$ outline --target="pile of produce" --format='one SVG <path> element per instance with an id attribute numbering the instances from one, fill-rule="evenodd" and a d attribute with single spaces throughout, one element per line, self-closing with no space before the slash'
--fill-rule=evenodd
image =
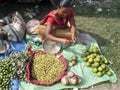
<path id="1" fill-rule="evenodd" d="M 68 72 L 67 73 L 61 80 L 61 83 L 64 85 L 70 85 L 68 84 L 72 85 L 75 85 L 80 83 L 81 81 L 81 77 L 77 75 L 75 75 L 75 73 L 70 71 Z"/>
<path id="2" fill-rule="evenodd" d="M 32 77 L 38 80 L 39 81 L 49 83 L 54 82 L 60 75 L 64 70 L 64 66 L 65 67 L 63 63 L 60 59 L 53 55 L 47 54 L 42 54 L 38 53 L 34 55 L 32 65 L 31 71 L 32 75 Z"/>
<path id="3" fill-rule="evenodd" d="M 11 62 L 12 60 L 12 64 L 14 67 L 14 77 L 18 78 L 20 80 L 25 80 L 26 76 L 25 72 L 25 68 L 28 56 L 24 53 L 16 52 L 18 53 L 12 53 L 10 57 Z"/>
<path id="4" fill-rule="evenodd" d="M 93 72 L 97 74 L 98 77 L 100 77 L 104 75 L 105 74 L 109 75 L 107 76 L 112 76 L 112 72 L 110 70 L 108 64 L 109 66 L 109 61 L 106 59 L 105 58 L 101 53 L 99 49 L 95 46 L 92 46 L 87 49 L 83 51 L 82 56 L 83 61 L 87 62 L 86 63 L 87 68 L 88 67 L 92 67 Z"/>
<path id="5" fill-rule="evenodd" d="M 0 90 L 8 90 L 8 87 L 10 83 L 10 79 L 14 77 L 14 68 L 11 63 L 11 60 L 9 59 L 5 59 L 7 60 L 1 60 L 0 63 Z"/>
<path id="6" fill-rule="evenodd" d="M 73 65 L 77 64 L 77 56 L 76 55 L 72 55 L 70 59 L 69 66 L 75 66 Z"/>
<path id="7" fill-rule="evenodd" d="M 20 80 L 24 80 L 25 78 L 25 72 L 24 67 L 25 69 L 26 60 L 27 56 L 25 54 L 21 53 L 11 53 L 10 57 L 6 59 L 2 60 L 0 60 L 0 90 L 8 90 L 8 87 L 10 83 L 11 85 L 10 79 L 14 78 L 18 78 Z"/>

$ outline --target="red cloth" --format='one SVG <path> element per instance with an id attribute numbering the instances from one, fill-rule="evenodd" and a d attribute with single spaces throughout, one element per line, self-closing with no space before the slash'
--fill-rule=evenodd
<path id="1" fill-rule="evenodd" d="M 56 17 L 55 12 L 54 14 L 54 10 L 50 12 L 41 20 L 40 24 L 42 25 L 46 23 L 47 22 L 52 23 L 50 24 L 61 26 L 62 27 L 63 26 L 67 26 L 68 21 L 72 18 L 74 18 L 74 14 L 72 9 L 70 13 L 66 18 L 66 22 L 64 22 Z"/>
<path id="2" fill-rule="evenodd" d="M 72 10 L 70 13 L 66 18 L 66 22 L 64 23 L 63 21 L 62 24 L 63 22 L 66 26 L 68 22 L 71 18 L 74 18 L 74 14 Z M 48 17 L 47 22 L 48 22 L 54 25 L 60 25 L 56 22 L 55 18 L 51 17 Z M 54 14 L 54 11 L 49 12 L 53 14 Z M 61 20 L 60 19 L 60 21 L 61 21 Z"/>

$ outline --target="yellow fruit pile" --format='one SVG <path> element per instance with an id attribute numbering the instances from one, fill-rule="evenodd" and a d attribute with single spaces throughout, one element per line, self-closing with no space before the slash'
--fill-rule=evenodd
<path id="1" fill-rule="evenodd" d="M 86 62 L 86 66 L 88 67 L 92 67 L 92 71 L 97 74 L 98 77 L 100 77 L 104 75 L 105 74 L 109 75 L 107 76 L 112 76 L 112 72 L 110 71 L 108 66 L 109 62 L 109 61 L 105 59 L 103 55 L 101 54 L 99 49 L 95 46 L 92 46 L 88 48 L 89 49 L 84 50 L 81 56 L 84 62 L 85 61 Z"/>
<path id="2" fill-rule="evenodd" d="M 32 77 L 33 77 L 40 81 L 45 82 L 53 82 L 60 74 L 63 70 L 64 69 L 64 65 L 62 61 L 61 61 L 56 57 L 54 55 L 44 54 L 46 55 L 40 54 L 35 54 L 34 59 L 33 57 L 32 69 L 31 73 L 32 71 Z"/>

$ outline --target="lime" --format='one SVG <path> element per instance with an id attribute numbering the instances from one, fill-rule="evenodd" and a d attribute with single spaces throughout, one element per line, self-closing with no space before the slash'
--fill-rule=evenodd
<path id="1" fill-rule="evenodd" d="M 100 62 L 100 58 L 98 57 L 94 59 L 98 62 Z"/>
<path id="2" fill-rule="evenodd" d="M 97 76 L 100 77 L 102 76 L 102 72 L 97 72 Z"/>
<path id="3" fill-rule="evenodd" d="M 108 60 L 105 59 L 104 62 L 105 64 L 109 64 Z"/>
<path id="4" fill-rule="evenodd" d="M 110 70 L 109 69 L 107 66 L 105 70 L 106 72 Z"/>
<path id="5" fill-rule="evenodd" d="M 92 65 L 93 69 L 95 66 L 94 62 Z"/>
<path id="6" fill-rule="evenodd" d="M 92 46 L 90 47 L 91 49 L 98 48 L 96 46 Z"/>
<path id="7" fill-rule="evenodd" d="M 104 64 L 103 64 L 100 66 L 104 69 L 106 69 L 106 65 Z"/>
<path id="8" fill-rule="evenodd" d="M 95 57 L 101 59 L 101 55 L 98 55 Z"/>
<path id="9" fill-rule="evenodd" d="M 93 53 L 94 57 L 96 57 L 98 55 L 95 53 Z"/>
<path id="10" fill-rule="evenodd" d="M 104 69 L 102 67 L 98 67 L 98 71 L 102 71 Z"/>
<path id="11" fill-rule="evenodd" d="M 93 60 L 96 56 L 94 54 L 91 54 L 90 56 Z"/>
<path id="12" fill-rule="evenodd" d="M 107 74 L 108 76 L 112 76 L 113 73 L 110 71 L 108 71 Z"/>
<path id="13" fill-rule="evenodd" d="M 95 67 L 98 67 L 100 65 L 98 64 L 100 63 L 96 62 L 94 63 Z"/>
<path id="14" fill-rule="evenodd" d="M 98 48 L 93 48 L 93 52 L 96 53 L 100 52 L 99 51 Z"/>
<path id="15" fill-rule="evenodd" d="M 92 57 L 91 59 L 90 57 L 88 60 L 89 63 L 92 63 L 93 61 Z"/>
<path id="16" fill-rule="evenodd" d="M 88 52 L 89 51 L 91 54 L 93 52 L 92 48 L 89 48 Z"/>
<path id="17" fill-rule="evenodd" d="M 94 62 L 97 62 L 96 58 L 94 58 Z"/>
<path id="18" fill-rule="evenodd" d="M 97 68 L 93 68 L 93 72 L 96 73 L 97 73 L 98 69 Z"/>
<path id="19" fill-rule="evenodd" d="M 90 67 L 92 65 L 88 62 L 87 61 L 86 66 Z"/>

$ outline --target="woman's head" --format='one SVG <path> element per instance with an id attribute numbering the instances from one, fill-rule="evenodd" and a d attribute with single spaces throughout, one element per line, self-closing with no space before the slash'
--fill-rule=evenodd
<path id="1" fill-rule="evenodd" d="M 72 7 L 72 1 L 70 0 L 61 0 L 59 6 L 60 7 Z"/>
<path id="2" fill-rule="evenodd" d="M 63 18 L 67 16 L 67 14 L 68 16 L 71 11 L 71 9 L 72 5 L 71 0 L 61 0 L 61 1 L 58 8 L 58 12 L 59 16 L 63 17 Z"/>

